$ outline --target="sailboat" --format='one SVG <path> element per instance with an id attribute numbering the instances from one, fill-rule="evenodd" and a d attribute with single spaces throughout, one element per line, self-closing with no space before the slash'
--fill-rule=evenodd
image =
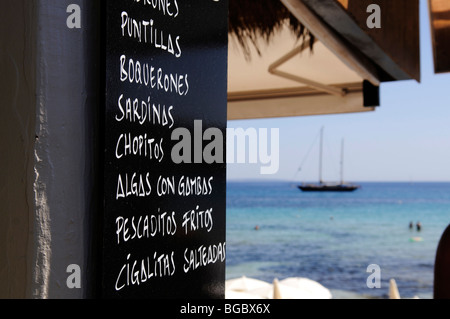
<path id="1" fill-rule="evenodd" d="M 321 127 L 320 138 L 320 145 L 319 168 L 319 183 L 315 184 L 302 184 L 297 187 L 303 191 L 319 191 L 326 192 L 324 191 L 333 192 L 349 192 L 354 191 L 361 186 L 354 184 L 344 183 L 343 176 L 343 162 L 344 140 L 342 140 L 341 147 L 341 181 L 338 183 L 327 183 L 323 182 L 322 178 L 323 146 L 323 127 Z"/>

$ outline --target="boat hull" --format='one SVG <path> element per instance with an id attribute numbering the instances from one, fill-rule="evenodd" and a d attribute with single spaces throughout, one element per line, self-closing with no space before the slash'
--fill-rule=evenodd
<path id="1" fill-rule="evenodd" d="M 354 191 L 360 187 L 357 185 L 299 185 L 298 188 L 303 191 L 308 192 L 313 192 L 311 191 L 318 192 L 350 192 Z"/>

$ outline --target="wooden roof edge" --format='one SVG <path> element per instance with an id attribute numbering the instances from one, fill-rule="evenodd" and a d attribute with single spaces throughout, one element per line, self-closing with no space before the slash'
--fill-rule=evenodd
<path id="1" fill-rule="evenodd" d="M 346 46 L 348 51 L 359 51 L 355 56 L 362 55 L 378 68 L 376 72 L 381 82 L 397 80 L 407 80 L 414 79 L 420 83 L 420 67 L 418 74 L 412 74 L 411 70 L 406 70 L 393 60 L 389 52 L 386 52 L 363 30 L 359 26 L 341 3 L 335 0 L 324 0 L 320 1 L 314 0 L 280 0 L 285 3 L 303 5 L 310 9 L 315 14 L 328 26 L 337 34 L 327 34 L 325 41 L 314 32 L 318 32 L 315 27 L 307 24 L 309 30 L 325 44 L 330 37 L 340 37 L 341 44 Z M 298 16 L 304 14 L 304 12 L 297 12 L 293 14 Z M 366 59 L 360 58 L 362 62 Z M 369 62 L 363 62 L 365 65 Z"/>

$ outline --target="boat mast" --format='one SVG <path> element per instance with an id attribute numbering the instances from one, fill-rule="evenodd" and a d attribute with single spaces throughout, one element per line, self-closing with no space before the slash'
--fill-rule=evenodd
<path id="1" fill-rule="evenodd" d="M 323 183 L 322 176 L 322 164 L 323 146 L 323 135 L 324 127 L 321 128 L 320 145 L 319 163 L 319 181 L 321 185 Z"/>
<path id="2" fill-rule="evenodd" d="M 340 174 L 341 180 L 341 184 L 344 184 L 343 173 L 343 171 L 344 167 L 343 169 L 344 155 L 344 139 L 342 139 L 341 144 L 341 163 L 340 161 L 341 169 Z"/>

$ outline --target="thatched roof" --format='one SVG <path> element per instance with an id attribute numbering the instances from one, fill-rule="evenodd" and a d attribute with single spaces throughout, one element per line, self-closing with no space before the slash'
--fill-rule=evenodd
<path id="1" fill-rule="evenodd" d="M 304 43 L 310 38 L 309 44 L 311 51 L 314 41 L 313 36 L 290 12 L 282 3 L 280 0 L 229 0 L 229 34 L 234 36 L 242 47 L 248 59 L 249 58 L 250 46 L 252 44 L 260 55 L 260 51 L 257 43 L 257 39 L 262 38 L 268 43 L 275 34 L 286 24 L 287 24 L 292 32 Z"/>

